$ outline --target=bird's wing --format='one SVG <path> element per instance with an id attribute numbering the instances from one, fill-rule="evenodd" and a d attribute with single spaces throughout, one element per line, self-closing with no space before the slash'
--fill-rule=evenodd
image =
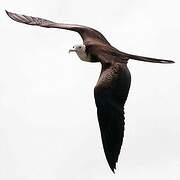
<path id="1" fill-rule="evenodd" d="M 29 16 L 13 13 L 6 11 L 7 15 L 12 19 L 18 22 L 23 23 L 30 25 L 41 26 L 41 27 L 52 28 L 56 28 L 69 30 L 74 31 L 79 33 L 82 38 L 84 42 L 84 44 L 90 43 L 92 41 L 97 43 L 110 45 L 108 41 L 106 39 L 101 33 L 96 30 L 92 28 L 80 25 L 72 24 L 57 23 L 44 19 L 36 17 Z"/>
<path id="2" fill-rule="evenodd" d="M 102 71 L 94 91 L 95 100 L 97 108 L 97 113 L 101 134 L 102 141 L 105 154 L 107 160 L 110 167 L 113 172 L 116 167 L 116 162 L 117 162 L 123 140 L 124 132 L 124 105 L 127 98 L 130 86 L 131 78 L 130 73 L 128 69 L 126 64 L 120 63 L 116 63 L 109 66 L 103 65 Z"/>
<path id="3" fill-rule="evenodd" d="M 170 64 L 175 63 L 175 62 L 171 60 L 167 60 L 154 58 L 141 56 L 130 54 L 125 53 L 126 56 L 130 59 L 132 59 L 140 61 L 148 62 L 155 63 Z"/>

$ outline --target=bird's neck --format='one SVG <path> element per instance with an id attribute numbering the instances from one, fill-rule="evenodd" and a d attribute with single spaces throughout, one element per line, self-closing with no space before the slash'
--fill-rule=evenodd
<path id="1" fill-rule="evenodd" d="M 88 56 L 86 52 L 82 51 L 77 51 L 79 52 L 76 52 L 78 56 L 82 61 L 91 62 L 90 56 Z"/>

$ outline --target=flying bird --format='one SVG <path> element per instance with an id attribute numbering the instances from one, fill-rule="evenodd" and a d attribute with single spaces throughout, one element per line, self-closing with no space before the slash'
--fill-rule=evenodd
<path id="1" fill-rule="evenodd" d="M 45 19 L 13 13 L 6 11 L 7 15 L 12 19 L 18 22 L 23 23 L 30 25 L 39 26 L 47 28 L 55 28 L 68 30 L 77 32 L 83 40 L 83 45 L 76 45 L 68 52 L 75 52 L 82 61 L 91 62 L 100 62 L 102 66 L 100 75 L 97 83 L 94 89 L 95 102 L 97 109 L 97 115 L 100 128 L 101 135 L 104 152 L 108 163 L 112 171 L 116 170 L 116 165 L 122 144 L 124 135 L 124 106 L 128 95 L 131 82 L 131 76 L 129 71 L 127 65 L 129 59 L 154 63 L 160 63 L 167 64 L 174 63 L 174 61 L 147 57 L 129 54 L 124 52 L 120 51 L 111 45 L 103 35 L 98 31 L 92 28 L 85 26 L 73 24 L 56 23 Z"/>

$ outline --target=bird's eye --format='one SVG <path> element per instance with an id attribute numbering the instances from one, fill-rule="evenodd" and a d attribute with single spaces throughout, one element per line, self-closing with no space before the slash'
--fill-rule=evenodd
<path id="1" fill-rule="evenodd" d="M 81 49 L 81 45 L 79 48 Z"/>

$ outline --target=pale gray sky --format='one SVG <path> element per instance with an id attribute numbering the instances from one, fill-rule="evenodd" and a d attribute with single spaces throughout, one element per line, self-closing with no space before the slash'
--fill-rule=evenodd
<path id="1" fill-rule="evenodd" d="M 180 140 L 180 101 L 180 77 L 180 52 L 179 48 L 180 36 L 179 10 L 180 4 L 178 0 L 133 0 L 101 1 L 93 0 L 89 1 L 77 0 L 53 0 L 49 1 L 39 0 L 1 0 L 0 15 L 0 23 L 1 31 L 0 36 L 1 44 L 0 67 L 0 180 L 55 180 L 59 179 L 68 180 L 97 180 L 101 179 L 106 180 L 132 180 L 150 180 L 154 179 L 173 180 L 180 180 Z M 91 64 L 80 61 L 75 54 L 68 54 L 68 50 L 75 44 L 83 43 L 79 35 L 69 31 L 28 26 L 14 22 L 5 14 L 4 9 L 14 12 L 41 17 L 58 22 L 74 23 L 86 25 L 96 28 L 104 34 L 111 44 L 120 50 L 125 52 L 159 58 L 173 59 L 177 64 L 169 65 L 152 64 L 134 61 L 129 61 L 129 67 L 132 77 L 132 83 L 128 99 L 125 107 L 126 115 L 125 137 L 115 176 L 111 171 L 107 164 L 102 147 L 93 94 L 93 89 L 97 81 L 100 70 L 100 64 Z"/>

